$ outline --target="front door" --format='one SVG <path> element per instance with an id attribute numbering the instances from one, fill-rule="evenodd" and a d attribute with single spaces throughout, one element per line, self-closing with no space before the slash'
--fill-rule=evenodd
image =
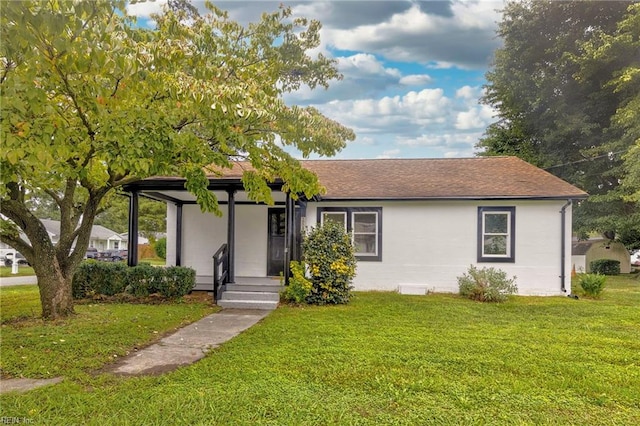
<path id="1" fill-rule="evenodd" d="M 267 266 L 267 276 L 277 276 L 284 271 L 285 253 L 285 238 L 286 234 L 285 230 L 286 222 L 285 208 L 268 208 L 268 243 Z"/>

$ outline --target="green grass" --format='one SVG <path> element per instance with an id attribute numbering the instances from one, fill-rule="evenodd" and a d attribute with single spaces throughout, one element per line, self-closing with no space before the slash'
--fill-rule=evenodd
<path id="1" fill-rule="evenodd" d="M 122 378 L 105 375 L 68 380 L 58 385 L 25 393 L 5 395 L 0 398 L 2 416 L 25 416 L 41 424 L 319 424 L 576 424 L 613 425 L 640 423 L 640 282 L 628 276 L 610 277 L 607 288 L 599 300 L 552 297 L 514 297 L 504 304 L 481 304 L 452 295 L 406 296 L 390 293 L 358 293 L 350 306 L 279 308 L 267 318 L 191 366 L 157 377 Z"/>
<path id="2" fill-rule="evenodd" d="M 0 266 L 0 277 L 4 278 L 5 277 L 28 276 L 35 275 L 34 269 L 28 266 L 24 266 L 20 265 L 19 267 L 18 274 L 12 274 L 12 267 Z"/>
<path id="3" fill-rule="evenodd" d="M 9 377 L 47 378 L 63 375 L 74 378 L 81 377 L 127 354 L 135 348 L 145 346 L 167 333 L 196 320 L 213 311 L 213 307 L 204 303 L 165 303 L 153 305 L 133 304 L 79 304 L 75 306 L 76 315 L 66 320 L 47 322 L 40 319 L 41 308 L 37 286 L 3 287 L 0 291 L 1 333 L 2 345 L 0 349 L 2 376 Z"/>
<path id="4" fill-rule="evenodd" d="M 166 265 L 166 261 L 165 259 L 157 258 L 144 258 L 146 259 L 141 259 L 140 258 L 139 263 L 147 263 L 152 265 L 153 266 L 164 266 Z"/>

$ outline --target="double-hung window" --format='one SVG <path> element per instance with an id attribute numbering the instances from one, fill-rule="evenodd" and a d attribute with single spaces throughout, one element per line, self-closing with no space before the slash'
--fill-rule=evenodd
<path id="1" fill-rule="evenodd" d="M 346 232 L 351 233 L 352 242 L 356 252 L 357 260 L 382 261 L 381 245 L 382 239 L 382 208 L 378 207 L 371 208 L 357 207 L 348 208 L 328 207 L 318 208 L 318 221 L 322 224 L 326 223 L 330 221 L 343 225 Z"/>
<path id="2" fill-rule="evenodd" d="M 478 207 L 478 262 L 515 262 L 515 207 Z"/>

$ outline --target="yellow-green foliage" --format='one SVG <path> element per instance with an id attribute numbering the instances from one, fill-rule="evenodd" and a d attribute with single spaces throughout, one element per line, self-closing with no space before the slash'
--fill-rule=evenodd
<path id="1" fill-rule="evenodd" d="M 328 222 L 322 226 L 313 229 L 304 239 L 303 246 L 304 260 L 308 266 L 312 287 L 306 299 L 307 303 L 314 304 L 339 304 L 348 303 L 350 296 L 351 284 L 355 275 L 356 265 L 355 253 L 350 236 L 346 234 L 342 226 L 334 223 Z"/>
<path id="2" fill-rule="evenodd" d="M 305 264 L 302 262 L 292 261 L 290 265 L 292 276 L 289 281 L 289 284 L 283 293 L 283 298 L 287 301 L 299 304 L 305 302 L 307 297 L 310 293 L 313 286 L 312 282 L 305 277 Z"/>

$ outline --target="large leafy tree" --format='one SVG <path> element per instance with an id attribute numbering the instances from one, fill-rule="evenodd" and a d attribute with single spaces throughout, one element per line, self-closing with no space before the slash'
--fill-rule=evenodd
<path id="1" fill-rule="evenodd" d="M 616 115 L 635 93 L 611 82 L 622 77 L 619 71 L 635 65 L 640 60 L 637 51 L 614 49 L 605 57 L 595 55 L 595 51 L 602 47 L 601 37 L 618 32 L 619 25 L 633 10 L 629 2 L 603 1 L 586 2 L 526 1 L 506 3 L 498 33 L 505 45 L 497 50 L 493 67 L 487 74 L 485 102 L 497 108 L 499 120 L 488 128 L 485 136 L 478 145 L 485 155 L 517 155 L 586 190 L 594 196 L 576 208 L 576 229 L 583 233 L 590 231 L 615 231 L 622 235 L 640 225 L 637 218 L 637 206 L 630 202 L 620 184 L 627 172 L 622 163 L 633 143 L 627 135 L 627 128 L 616 123 Z"/>
<path id="2" fill-rule="evenodd" d="M 599 150 L 606 152 L 623 152 L 621 158 L 623 162 L 620 175 L 620 184 L 605 195 L 594 197 L 595 204 L 605 209 L 610 202 L 621 200 L 626 208 L 622 218 L 604 214 L 595 220 L 600 229 L 614 229 L 622 242 L 632 249 L 640 249 L 640 2 L 628 6 L 627 12 L 613 31 L 597 30 L 592 37 L 580 44 L 581 54 L 574 59 L 580 68 L 575 77 L 580 82 L 592 79 L 603 67 L 612 71 L 612 78 L 603 86 L 603 90 L 619 95 L 619 101 L 615 113 L 611 118 L 611 128 L 620 133 L 619 137 L 608 139 Z"/>
<path id="3" fill-rule="evenodd" d="M 253 200 L 271 201 L 267 183 L 279 175 L 286 182 L 285 190 L 295 193 L 316 193 L 322 190 L 314 175 L 304 170 L 284 149 L 294 145 L 303 154 L 333 155 L 354 137 L 352 131 L 322 116 L 316 109 L 285 105 L 282 95 L 303 85 L 327 87 L 329 80 L 339 77 L 334 62 L 320 55 L 312 58 L 307 52 L 319 45 L 319 22 L 291 18 L 287 8 L 263 16 L 260 21 L 245 27 L 229 19 L 226 13 L 209 4 L 209 12 L 201 17 L 190 7 L 173 8 L 156 17 L 157 27 L 152 30 L 138 28 L 127 14 L 123 0 L 5 2 L 1 8 L 0 88 L 2 92 L 0 173 L 0 211 L 3 216 L 0 238 L 24 254 L 37 274 L 44 318 L 54 318 L 72 313 L 71 278 L 88 245 L 91 226 L 104 198 L 123 185 L 142 178 L 157 175 L 179 175 L 187 178 L 186 188 L 195 194 L 203 210 L 217 211 L 217 200 L 206 188 L 205 166 L 215 173 L 240 158 L 250 161 L 254 168 L 243 175 L 244 184 Z M 62 233 L 54 247 L 45 229 L 28 204 L 32 195 L 45 193 L 58 207 Z"/>

